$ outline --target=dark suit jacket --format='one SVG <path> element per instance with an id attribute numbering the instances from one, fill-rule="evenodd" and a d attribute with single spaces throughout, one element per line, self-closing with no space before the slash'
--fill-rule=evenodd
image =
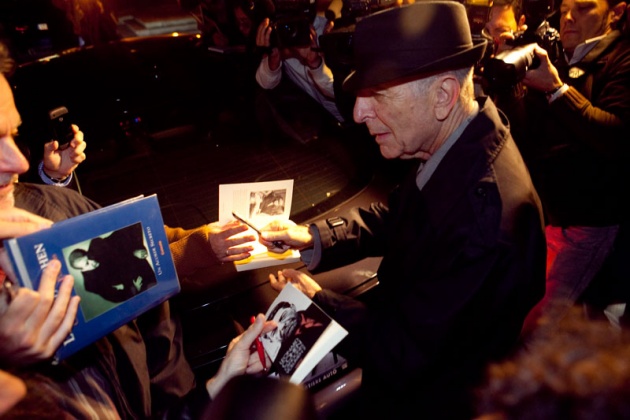
<path id="1" fill-rule="evenodd" d="M 152 268 L 146 259 L 140 259 L 133 255 L 135 250 L 146 249 L 143 243 L 142 228 L 141 223 L 137 223 L 118 230 L 105 238 L 96 238 L 91 241 L 87 252 L 89 258 L 99 262 L 99 266 L 93 270 L 83 272 L 84 286 L 87 291 L 95 293 L 112 302 L 123 302 L 157 283 L 155 275 Z M 134 283 L 141 276 L 141 287 L 139 290 Z"/>
<path id="2" fill-rule="evenodd" d="M 343 353 L 363 364 L 363 401 L 367 414 L 394 417 L 411 415 L 417 418 L 468 418 L 467 391 L 479 378 L 488 361 L 506 356 L 516 346 L 525 315 L 544 294 L 546 251 L 541 206 L 525 165 L 513 140 L 491 100 L 480 99 L 481 111 L 445 156 L 421 192 L 416 185 L 415 169 L 390 197 L 389 207 L 377 202 L 367 209 L 356 209 L 344 229 L 332 230 L 325 221 L 316 222 L 323 245 L 322 269 L 330 268 L 328 260 L 337 265 L 370 255 L 383 255 L 378 272 L 379 284 L 376 297 L 365 306 L 355 300 L 325 290 L 316 294 L 314 300 L 350 332 L 342 347 Z"/>

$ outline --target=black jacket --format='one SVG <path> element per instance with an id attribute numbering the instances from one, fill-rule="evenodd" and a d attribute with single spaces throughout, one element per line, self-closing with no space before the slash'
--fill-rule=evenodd
<path id="1" fill-rule="evenodd" d="M 361 361 L 363 372 L 364 407 L 373 415 L 377 413 L 394 418 L 411 416 L 415 418 L 470 418 L 469 390 L 479 379 L 488 362 L 505 356 L 516 346 L 524 317 L 544 293 L 546 251 L 541 206 L 520 153 L 492 102 L 481 98 L 481 111 L 445 156 L 422 191 L 417 189 L 415 169 L 391 196 L 388 207 L 378 202 L 367 209 L 358 209 L 342 229 L 332 229 L 324 222 L 317 222 L 324 248 L 320 268 L 328 268 L 327 260 L 339 264 L 372 255 L 384 256 L 378 271 L 378 297 L 366 305 L 326 290 L 315 294 L 315 300 L 351 333 L 343 343 L 346 354 Z"/>

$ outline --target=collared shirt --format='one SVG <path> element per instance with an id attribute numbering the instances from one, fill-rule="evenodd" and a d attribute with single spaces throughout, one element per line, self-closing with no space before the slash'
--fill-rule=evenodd
<path id="1" fill-rule="evenodd" d="M 446 140 L 430 158 L 426 161 L 421 163 L 419 167 L 416 179 L 416 184 L 419 190 L 421 190 L 435 171 L 437 167 L 448 151 L 452 147 L 468 125 L 477 115 L 479 111 L 479 105 L 475 100 L 474 103 L 473 110 L 470 114 L 450 135 Z"/>
<path id="2" fill-rule="evenodd" d="M 606 34 L 600 36 L 589 39 L 582 43 L 578 45 L 575 49 L 571 59 L 568 58 L 565 52 L 565 57 L 569 65 L 573 65 L 581 61 L 606 35 Z"/>

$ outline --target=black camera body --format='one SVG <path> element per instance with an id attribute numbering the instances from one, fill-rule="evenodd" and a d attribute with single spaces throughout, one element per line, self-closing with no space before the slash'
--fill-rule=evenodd
<path id="1" fill-rule="evenodd" d="M 553 0 L 526 0 L 523 5 L 528 30 L 517 32 L 514 39 L 506 43 L 514 47 L 510 50 L 501 52 L 485 62 L 483 75 L 491 89 L 509 88 L 519 83 L 524 77 L 527 70 L 537 68 L 540 64 L 534 52 L 534 45 L 538 45 L 547 51 L 550 61 L 555 65 L 562 55 L 562 49 L 559 32 L 553 28 L 547 19 L 554 13 Z"/>
<path id="2" fill-rule="evenodd" d="M 515 47 L 512 49 L 504 51 L 487 61 L 484 67 L 484 75 L 491 87 L 500 88 L 514 86 L 524 78 L 526 72 L 539 66 L 540 62 L 535 53 L 535 49 L 536 43 L 529 44 Z"/>
<path id="3" fill-rule="evenodd" d="M 373 13 L 390 7 L 396 5 L 396 0 L 343 0 L 342 10 L 341 11 L 342 17 L 354 19 L 355 21 L 361 18 L 369 15 Z"/>
<path id="4" fill-rule="evenodd" d="M 535 45 L 538 45 L 546 50 L 551 62 L 555 63 L 560 56 L 562 49 L 558 31 L 551 27 L 547 21 L 543 21 L 533 32 L 526 31 L 516 34 L 516 38 L 509 43 L 515 48 L 501 52 L 486 62 L 484 68 L 484 75 L 491 87 L 500 88 L 514 86 L 524 78 L 527 71 L 538 67 L 540 63 L 534 51 Z"/>
<path id="5" fill-rule="evenodd" d="M 274 0 L 274 14 L 270 19 L 272 23 L 271 46 L 280 48 L 303 47 L 307 47 L 311 45 L 311 26 L 314 20 L 316 11 L 316 5 L 315 0 Z"/>

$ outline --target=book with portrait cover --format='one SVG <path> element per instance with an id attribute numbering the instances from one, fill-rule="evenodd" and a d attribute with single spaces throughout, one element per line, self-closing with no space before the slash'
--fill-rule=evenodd
<path id="1" fill-rule="evenodd" d="M 79 308 L 72 331 L 54 355 L 56 360 L 61 360 L 139 316 L 179 292 L 180 286 L 172 258 L 157 197 L 153 195 L 146 197 L 137 197 L 78 216 L 55 223 L 51 228 L 17 238 L 3 241 L 13 269 L 12 277 L 22 286 L 37 290 L 42 270 L 53 257 L 61 262 L 60 277 L 70 273 L 75 279 L 73 293 L 81 297 Z"/>
<path id="2" fill-rule="evenodd" d="M 271 305 L 266 314 L 267 320 L 275 320 L 279 327 L 260 336 L 266 353 L 272 361 L 274 370 L 279 376 L 286 377 L 293 383 L 302 383 L 312 373 L 314 369 L 348 333 L 345 329 L 341 326 L 308 297 L 289 283 L 283 289 Z"/>
<path id="3" fill-rule="evenodd" d="M 252 227 L 240 235 L 252 235 L 256 237 L 255 241 L 248 243 L 254 248 L 249 258 L 234 262 L 235 267 L 238 272 L 268 267 L 300 262 L 300 251 L 288 249 L 283 253 L 277 253 L 270 251 L 258 241 L 258 231 L 272 221 L 277 219 L 288 220 L 290 215 L 293 192 L 293 179 L 283 180 L 219 185 L 219 220 L 224 223 L 234 219 L 235 213 L 242 220 L 246 220 Z"/>

